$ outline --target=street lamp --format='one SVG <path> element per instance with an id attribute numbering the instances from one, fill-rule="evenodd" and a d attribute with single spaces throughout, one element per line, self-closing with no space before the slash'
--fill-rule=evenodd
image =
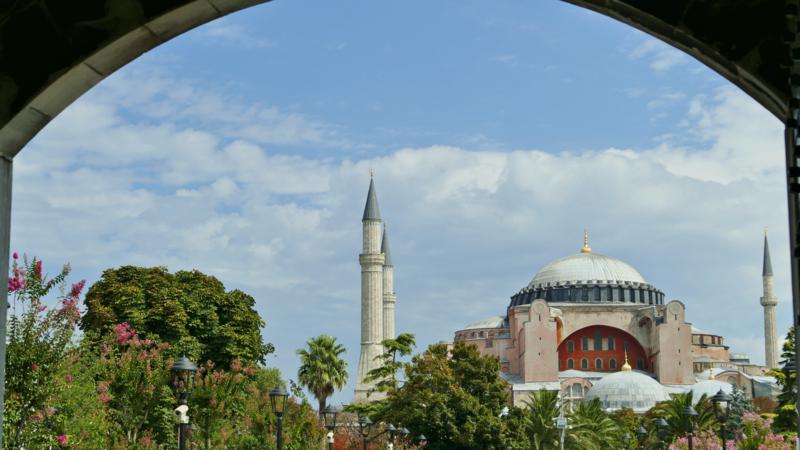
<path id="1" fill-rule="evenodd" d="M 363 450 L 367 450 L 369 434 L 372 426 L 372 421 L 366 416 L 359 418 L 358 425 L 359 423 L 359 430 L 363 440 Z"/>
<path id="2" fill-rule="evenodd" d="M 172 385 L 175 392 L 178 398 L 178 407 L 174 410 L 179 420 L 179 450 L 185 450 L 189 431 L 188 400 L 189 396 L 194 385 L 194 380 L 198 369 L 196 365 L 183 354 L 170 368 Z"/>
<path id="3" fill-rule="evenodd" d="M 339 410 L 331 405 L 328 405 L 323 412 L 323 416 L 328 433 L 328 446 L 329 450 L 332 450 L 334 447 L 334 437 L 337 417 Z"/>
<path id="4" fill-rule="evenodd" d="M 283 421 L 283 415 L 285 411 L 289 394 L 283 387 L 277 387 L 269 393 L 272 412 L 277 415 L 276 446 L 278 450 L 283 450 L 283 445 L 282 427 Z"/>
<path id="5" fill-rule="evenodd" d="M 405 443 L 408 438 L 409 434 L 410 436 L 410 431 L 406 428 L 404 427 L 399 429 L 399 433 L 401 436 L 401 442 Z M 405 449 L 405 444 L 404 447 Z"/>
<path id="6" fill-rule="evenodd" d="M 397 428 L 392 424 L 388 424 L 385 430 L 385 431 L 388 435 L 389 439 L 389 441 L 387 445 L 387 450 L 393 450 L 395 437 L 398 432 Z"/>
<path id="7" fill-rule="evenodd" d="M 659 450 L 664 450 L 665 444 L 665 440 L 669 425 L 663 417 L 660 417 L 655 420 L 655 423 L 659 440 Z"/>
<path id="8" fill-rule="evenodd" d="M 698 416 L 697 411 L 690 405 L 689 405 L 683 409 L 683 416 L 687 417 L 688 420 L 689 432 L 688 438 L 689 450 L 693 450 L 693 442 L 694 422 L 694 418 Z"/>
<path id="9" fill-rule="evenodd" d="M 636 433 L 640 449 L 644 449 L 645 438 L 647 437 L 647 430 L 640 424 L 638 428 L 636 429 Z"/>
<path id="10" fill-rule="evenodd" d="M 622 439 L 624 443 L 624 449 L 629 450 L 629 446 L 631 442 L 632 438 L 630 434 L 627 432 L 626 432 L 622 435 Z"/>
<path id="11" fill-rule="evenodd" d="M 722 441 L 722 448 L 726 449 L 726 435 L 725 424 L 729 416 L 729 408 L 732 398 L 721 389 L 711 399 L 713 403 L 715 416 L 720 424 L 720 430 Z"/>
<path id="12" fill-rule="evenodd" d="M 420 434 L 417 438 L 417 440 L 419 447 L 425 447 L 427 444 L 427 438 L 422 434 Z"/>

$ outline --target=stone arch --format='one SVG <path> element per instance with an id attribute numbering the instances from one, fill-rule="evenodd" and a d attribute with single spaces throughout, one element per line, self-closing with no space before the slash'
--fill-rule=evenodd
<path id="1" fill-rule="evenodd" d="M 198 26 L 239 10 L 269 1 L 265 0 L 176 0 L 155 2 L 142 0 L 88 0 L 70 4 L 71 18 L 55 16 L 45 9 L 44 2 L 18 2 L 26 5 L 12 8 L 4 12 L 5 18 L 4 29 L 12 28 L 13 32 L 0 43 L 3 47 L 2 66 L 14 68 L 0 71 L 0 156 L 12 158 L 48 123 L 75 100 L 113 72 L 155 47 Z M 70 46 L 57 44 L 67 40 L 78 43 Z M 32 45 L 45 54 L 23 48 Z M 56 54 L 46 54 L 49 47 L 56 47 Z"/>

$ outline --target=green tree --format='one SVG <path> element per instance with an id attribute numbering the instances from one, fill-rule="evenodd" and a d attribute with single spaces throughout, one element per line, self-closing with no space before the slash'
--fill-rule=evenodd
<path id="1" fill-rule="evenodd" d="M 499 377 L 500 363 L 496 357 L 482 356 L 474 346 L 457 342 L 450 352 L 445 344 L 433 345 L 404 366 L 405 383 L 395 389 L 389 390 L 385 409 L 381 412 L 383 421 L 408 428 L 414 435 L 423 434 L 428 438 L 427 449 L 435 450 L 446 449 L 479 449 L 483 450 L 519 447 L 519 443 L 512 441 L 512 436 L 507 427 L 514 420 L 505 418 L 508 397 L 508 384 Z"/>
<path id="2" fill-rule="evenodd" d="M 539 390 L 532 393 L 529 399 L 525 401 L 527 421 L 527 434 L 530 441 L 531 448 L 534 450 L 551 450 L 559 448 L 560 433 L 556 426 L 555 420 L 560 415 L 559 402 L 559 391 Z"/>
<path id="3" fill-rule="evenodd" d="M 67 292 L 63 283 L 71 268 L 66 264 L 57 276 L 49 280 L 43 273 L 42 261 L 37 259 L 19 261 L 15 252 L 8 287 L 11 298 L 11 310 L 8 322 L 5 391 L 6 395 L 4 429 L 6 448 L 39 448 L 56 443 L 53 431 L 54 417 L 53 401 L 58 387 L 58 380 L 63 362 L 70 351 L 70 344 L 79 315 L 78 304 L 84 282 L 77 283 Z M 47 308 L 43 300 L 54 288 L 60 291 L 58 308 Z"/>
<path id="4" fill-rule="evenodd" d="M 731 396 L 732 400 L 729 406 L 728 418 L 726 424 L 726 434 L 736 434 L 742 427 L 742 418 L 745 413 L 753 412 L 753 407 L 752 402 L 744 390 L 735 385 L 733 385 Z"/>
<path id="5" fill-rule="evenodd" d="M 237 357 L 245 365 L 264 363 L 266 355 L 275 350 L 271 344 L 264 344 L 260 332 L 265 323 L 254 309 L 255 299 L 239 290 L 226 291 L 224 285 L 214 277 L 195 271 L 180 271 L 172 274 L 164 267 L 148 268 L 129 266 L 105 270 L 100 280 L 89 288 L 85 301 L 87 309 L 80 323 L 81 329 L 99 336 L 111 333 L 114 325 L 127 322 L 142 338 L 171 344 L 172 348 L 202 362 L 213 361 L 217 367 L 227 369 Z"/>
<path id="6" fill-rule="evenodd" d="M 298 349 L 297 353 L 301 360 L 301 364 L 298 370 L 298 380 L 300 384 L 308 389 L 318 401 L 319 408 L 318 412 L 321 416 L 326 406 L 327 398 L 346 384 L 348 376 L 346 363 L 341 356 L 346 350 L 341 344 L 337 343 L 336 338 L 328 335 L 321 335 L 309 340 L 306 344 L 306 348 Z"/>
<path id="7" fill-rule="evenodd" d="M 194 441 L 199 442 L 201 448 L 208 450 L 215 448 L 224 448 L 231 437 L 227 430 L 235 429 L 243 414 L 248 395 L 247 387 L 250 383 L 250 379 L 257 370 L 253 367 L 242 367 L 237 358 L 233 362 L 229 371 L 215 369 L 213 363 L 208 362 L 199 369 L 190 399 L 190 408 L 193 424 L 197 427 L 192 437 Z"/>
<path id="8" fill-rule="evenodd" d="M 653 416 L 663 417 L 668 424 L 668 441 L 671 441 L 681 436 L 685 436 L 689 433 L 690 427 L 690 418 L 682 412 L 688 406 L 693 405 L 693 398 L 692 391 L 685 393 L 672 394 L 671 399 L 657 404 L 650 410 Z M 704 395 L 693 406 L 698 414 L 692 422 L 694 431 L 696 432 L 712 430 L 716 424 L 716 420 L 713 410 L 713 406 L 709 398 Z"/>
<path id="9" fill-rule="evenodd" d="M 790 432 L 797 430 L 797 412 L 795 402 L 795 395 L 792 391 L 794 386 L 796 386 L 796 373 L 790 373 L 782 369 L 773 369 L 768 374 L 775 377 L 782 390 L 778 398 L 777 416 L 773 422 L 773 426 L 776 431 L 783 432 Z M 794 327 L 791 327 L 788 332 L 782 348 L 782 358 L 786 361 L 795 361 L 795 336 Z"/>
<path id="10" fill-rule="evenodd" d="M 589 402 L 580 402 L 569 415 L 569 447 L 578 450 L 599 450 L 617 447 L 621 440 L 622 428 L 603 410 L 599 399 L 595 398 Z"/>

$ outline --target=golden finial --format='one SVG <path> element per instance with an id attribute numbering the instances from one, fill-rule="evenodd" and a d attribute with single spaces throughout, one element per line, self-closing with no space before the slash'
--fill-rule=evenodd
<path id="1" fill-rule="evenodd" d="M 584 231 L 584 242 L 583 246 L 581 250 L 581 253 L 591 253 L 591 249 L 589 246 L 589 239 L 588 232 L 585 228 Z"/>
<path id="2" fill-rule="evenodd" d="M 714 375 L 713 368 L 710 368 L 709 371 L 709 380 L 714 380 Z"/>
<path id="3" fill-rule="evenodd" d="M 622 371 L 631 371 L 632 369 L 628 361 L 628 357 L 627 352 L 626 350 L 624 353 L 624 363 L 621 368 Z"/>

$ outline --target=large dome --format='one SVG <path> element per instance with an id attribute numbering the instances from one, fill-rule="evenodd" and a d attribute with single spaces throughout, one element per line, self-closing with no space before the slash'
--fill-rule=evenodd
<path id="1" fill-rule="evenodd" d="M 648 375 L 630 370 L 623 370 L 606 376 L 595 383 L 586 394 L 585 401 L 590 401 L 595 398 L 599 399 L 603 408 L 607 410 L 617 410 L 623 408 L 629 408 L 638 413 L 646 412 L 658 402 L 668 400 L 669 396 L 663 386 Z"/>
<path id="2" fill-rule="evenodd" d="M 543 285 L 578 281 L 594 283 L 620 283 L 624 282 L 647 283 L 638 271 L 628 264 L 618 259 L 594 253 L 580 253 L 558 259 L 548 264 L 535 275 L 528 287 L 533 288 L 539 285 Z"/>

